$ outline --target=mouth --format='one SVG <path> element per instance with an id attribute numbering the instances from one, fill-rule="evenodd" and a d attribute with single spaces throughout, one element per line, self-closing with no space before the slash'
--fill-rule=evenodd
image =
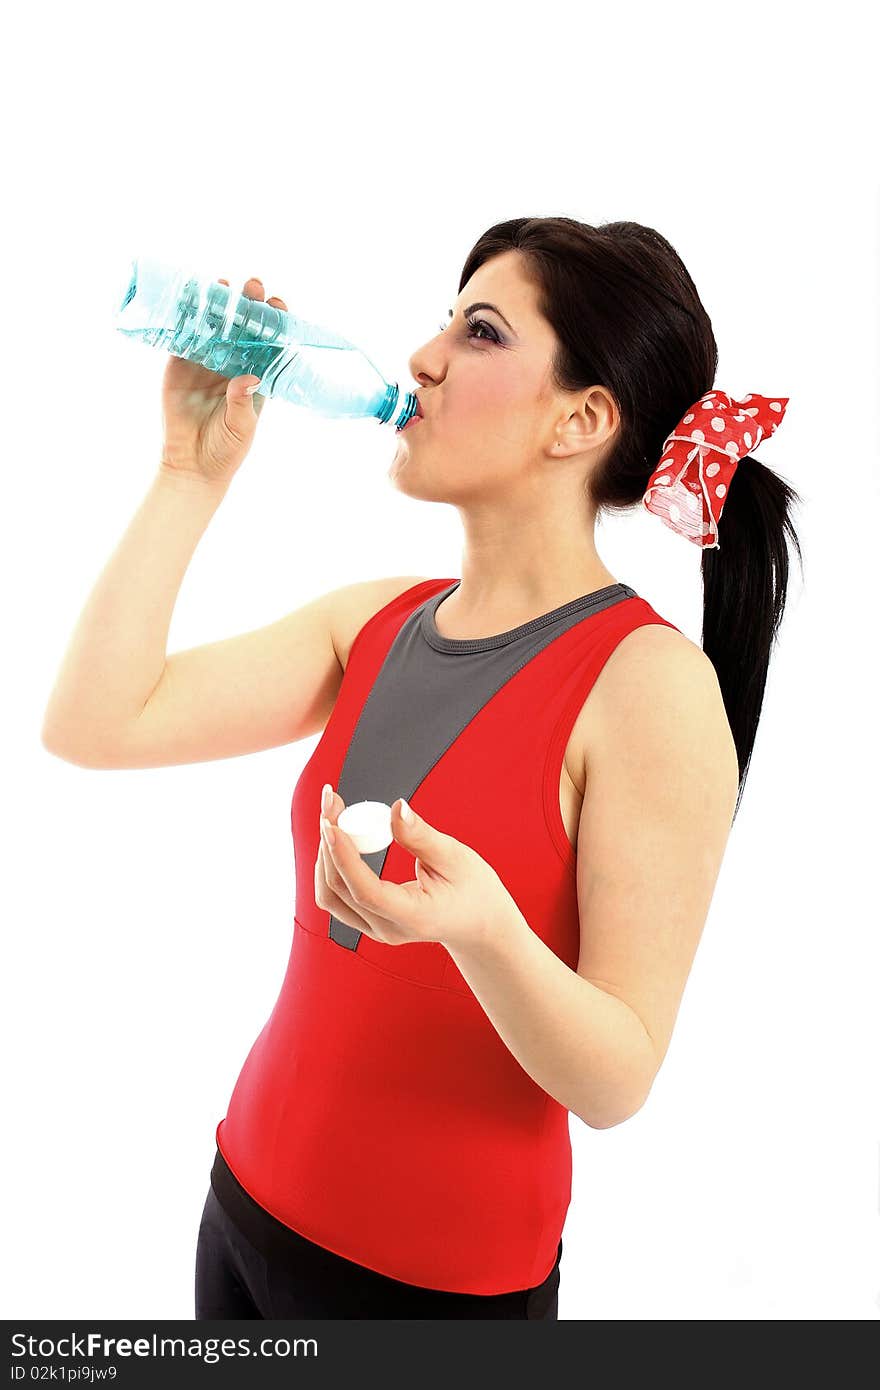
<path id="1" fill-rule="evenodd" d="M 424 418 L 424 413 L 422 403 L 417 394 L 414 393 L 415 405 L 415 410 L 413 414 L 403 427 L 397 430 L 398 433 L 402 433 L 407 429 L 415 422 Z"/>

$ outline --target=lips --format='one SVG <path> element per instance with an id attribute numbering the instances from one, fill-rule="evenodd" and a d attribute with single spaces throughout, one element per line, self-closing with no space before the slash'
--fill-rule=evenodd
<path id="1" fill-rule="evenodd" d="M 413 413 L 402 428 L 398 429 L 401 434 L 406 429 L 416 420 L 424 419 L 424 412 L 421 401 L 416 393 L 413 393 L 413 398 L 415 402 L 415 409 Z"/>

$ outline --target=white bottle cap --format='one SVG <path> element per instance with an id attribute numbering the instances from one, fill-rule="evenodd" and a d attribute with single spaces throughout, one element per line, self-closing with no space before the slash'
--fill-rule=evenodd
<path id="1" fill-rule="evenodd" d="M 359 853 L 366 854 L 377 852 L 386 848 L 394 839 L 391 829 L 391 807 L 383 802 L 366 800 L 347 806 L 339 815 L 337 824 L 352 840 Z"/>

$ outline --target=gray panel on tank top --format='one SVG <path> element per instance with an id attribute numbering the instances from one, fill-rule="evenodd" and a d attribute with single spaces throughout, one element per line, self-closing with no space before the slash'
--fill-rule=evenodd
<path id="1" fill-rule="evenodd" d="M 355 726 L 336 789 L 347 807 L 364 799 L 391 803 L 399 797 L 409 798 L 467 725 L 502 686 L 547 645 L 576 624 L 617 603 L 638 595 L 629 585 L 618 583 L 581 597 L 511 631 L 482 639 L 448 639 L 439 635 L 432 618 L 441 602 L 459 587 L 460 579 L 417 607 L 404 621 L 389 649 Z M 356 950 L 363 933 L 331 915 L 329 937 L 342 946 Z M 381 873 L 389 847 L 361 857 L 377 875 Z"/>

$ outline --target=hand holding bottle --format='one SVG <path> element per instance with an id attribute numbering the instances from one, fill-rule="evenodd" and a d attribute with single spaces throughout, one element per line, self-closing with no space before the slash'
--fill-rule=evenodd
<path id="1" fill-rule="evenodd" d="M 163 380 L 162 401 L 164 436 L 160 472 L 190 476 L 225 488 L 245 458 L 253 441 L 259 416 L 267 398 L 259 394 L 246 395 L 246 388 L 261 380 L 252 374 L 227 377 L 186 358 L 172 355 L 168 360 Z M 286 311 L 288 306 L 277 296 L 266 300 L 262 282 L 252 276 L 243 286 L 242 295 L 250 299 L 264 301 Z M 228 286 L 228 281 L 222 278 L 219 282 Z"/>

